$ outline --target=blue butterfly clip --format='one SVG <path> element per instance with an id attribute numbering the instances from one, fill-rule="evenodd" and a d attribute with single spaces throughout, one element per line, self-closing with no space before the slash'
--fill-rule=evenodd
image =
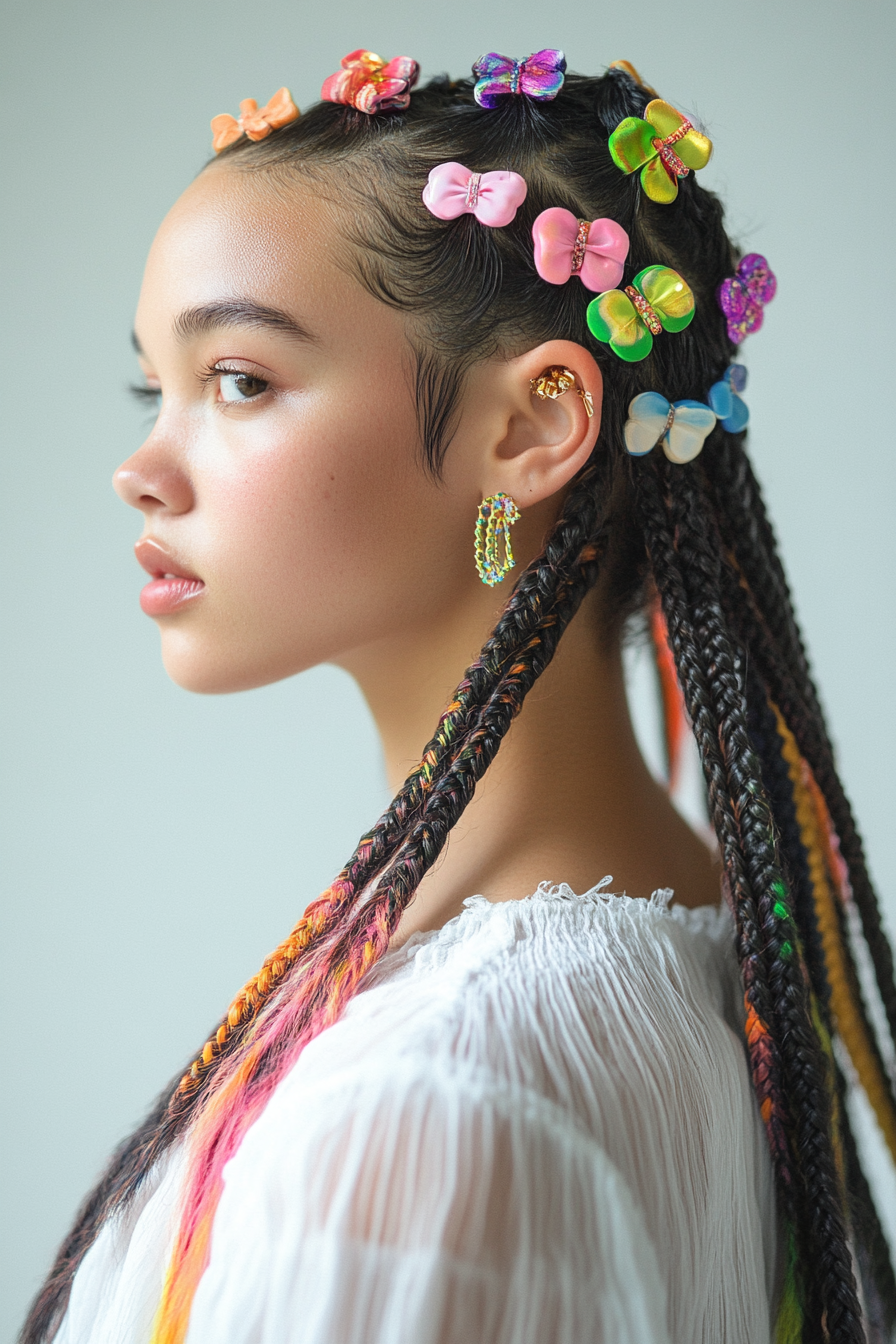
<path id="1" fill-rule="evenodd" d="M 629 404 L 629 417 L 624 427 L 624 438 L 627 451 L 634 456 L 644 456 L 661 443 L 666 457 L 672 462 L 681 464 L 691 461 L 700 454 L 705 440 L 715 426 L 718 417 L 710 407 L 700 402 L 686 399 L 671 403 L 658 392 L 649 391 L 637 395 Z"/>
<path id="2" fill-rule="evenodd" d="M 747 425 L 749 418 L 749 409 L 739 394 L 745 390 L 747 379 L 747 368 L 741 364 L 733 363 L 729 367 L 721 380 L 717 382 L 710 388 L 708 396 L 709 404 L 718 417 L 723 429 L 731 434 L 741 432 Z"/>

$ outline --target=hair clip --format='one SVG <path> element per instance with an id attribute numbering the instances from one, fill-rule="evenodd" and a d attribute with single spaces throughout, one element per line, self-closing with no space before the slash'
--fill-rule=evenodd
<path id="1" fill-rule="evenodd" d="M 615 287 L 622 278 L 625 260 L 629 249 L 629 237 L 625 230 L 612 219 L 606 218 L 590 221 L 578 219 L 568 209 L 553 207 L 542 211 L 533 223 L 534 256 L 535 266 L 540 277 L 550 283 L 561 286 L 576 274 L 586 288 L 599 293 Z"/>
<path id="2" fill-rule="evenodd" d="M 239 119 L 227 114 L 220 114 L 211 120 L 214 153 L 219 153 L 227 146 L 240 138 L 244 133 L 250 140 L 257 141 L 265 138 L 273 131 L 295 120 L 301 115 L 287 87 L 281 87 L 263 108 L 259 109 L 255 99 L 241 100 Z"/>
<path id="3" fill-rule="evenodd" d="M 327 78 L 322 85 L 321 96 L 323 100 L 349 105 L 359 111 L 370 115 L 385 111 L 402 110 L 409 105 L 411 89 L 419 78 L 419 64 L 410 57 L 398 56 L 386 63 L 375 53 L 361 49 L 351 53 L 342 60 L 340 71 Z"/>
<path id="4" fill-rule="evenodd" d="M 489 227 L 503 227 L 511 223 L 527 194 L 527 185 L 523 176 L 511 171 L 495 171 L 476 173 L 456 162 L 447 162 L 438 165 L 430 171 L 422 196 L 425 206 L 437 219 L 450 220 L 470 212 L 482 224 Z"/>
<path id="5" fill-rule="evenodd" d="M 555 399 L 572 389 L 582 399 L 588 419 L 593 418 L 594 408 L 592 394 L 578 385 L 576 374 L 565 366 L 551 366 L 536 378 L 530 379 L 530 389 L 532 394 L 540 399 Z"/>
<path id="6" fill-rule="evenodd" d="M 742 364 L 732 363 L 721 379 L 711 386 L 708 395 L 709 405 L 718 418 L 722 428 L 729 433 L 738 433 L 745 429 L 749 419 L 749 409 L 739 394 L 745 390 L 747 379 L 747 369 Z"/>
<path id="7" fill-rule="evenodd" d="M 706 439 L 716 424 L 717 416 L 711 408 L 698 401 L 686 399 L 670 403 L 667 398 L 653 390 L 637 395 L 629 404 L 629 417 L 624 427 L 625 448 L 631 456 L 644 456 L 661 444 L 666 458 L 677 465 L 687 463 L 699 455 Z"/>
<path id="8" fill-rule="evenodd" d="M 734 276 L 724 280 L 718 288 L 717 295 L 719 305 L 727 320 L 729 339 L 737 345 L 748 335 L 762 327 L 764 306 L 774 298 L 777 287 L 776 277 L 771 270 L 765 257 L 760 254 L 750 253 L 742 259 Z"/>
<path id="9" fill-rule="evenodd" d="M 477 81 L 474 87 L 474 98 L 479 105 L 488 109 L 496 108 L 506 96 L 520 94 L 539 101 L 554 100 L 563 84 L 566 61 L 564 51 L 556 49 L 543 49 L 520 61 L 492 52 L 481 57 L 472 68 Z"/>
<path id="10" fill-rule="evenodd" d="M 691 122 L 667 102 L 655 98 L 645 107 L 644 118 L 628 117 L 619 124 L 609 138 L 610 154 L 617 167 L 627 175 L 639 170 L 642 188 L 650 199 L 665 204 L 675 201 L 678 193 L 678 179 L 687 176 L 691 169 L 698 170 L 706 165 L 712 153 L 712 142 L 694 128 Z"/>
<path id="11" fill-rule="evenodd" d="M 626 74 L 637 84 L 653 97 L 658 97 L 656 90 L 651 87 L 641 76 L 636 68 L 628 60 L 617 60 L 610 63 L 608 68 L 612 70 L 617 69 L 622 71 Z"/>
<path id="12" fill-rule="evenodd" d="M 653 339 L 664 331 L 672 333 L 681 331 L 691 323 L 695 310 L 694 296 L 686 281 L 672 269 L 654 264 L 641 270 L 625 290 L 613 289 L 592 300 L 585 311 L 588 327 L 597 340 L 609 344 L 614 353 L 626 362 L 638 362 L 647 357 L 653 346 Z"/>

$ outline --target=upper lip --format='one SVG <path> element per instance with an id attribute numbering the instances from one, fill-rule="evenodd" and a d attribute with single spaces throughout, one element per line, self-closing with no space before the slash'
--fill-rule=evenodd
<path id="1" fill-rule="evenodd" d="M 198 580 L 199 577 L 178 561 L 162 543 L 150 536 L 141 538 L 135 545 L 136 558 L 143 569 L 153 577 L 158 578 L 171 576 L 184 578 L 190 580 Z"/>

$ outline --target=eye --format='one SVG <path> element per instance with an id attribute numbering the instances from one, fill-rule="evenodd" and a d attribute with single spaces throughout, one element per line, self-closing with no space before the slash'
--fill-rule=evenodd
<path id="1" fill-rule="evenodd" d="M 265 380 L 246 373 L 221 370 L 219 374 L 219 400 L 226 403 L 231 403 L 249 400 L 262 394 L 268 388 L 268 384 Z"/>

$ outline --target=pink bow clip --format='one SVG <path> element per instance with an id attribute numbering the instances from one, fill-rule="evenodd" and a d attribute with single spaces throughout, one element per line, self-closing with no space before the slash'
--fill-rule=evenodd
<path id="1" fill-rule="evenodd" d="M 252 141 L 259 141 L 275 130 L 297 119 L 300 113 L 287 88 L 282 86 L 260 110 L 255 99 L 245 99 L 240 102 L 240 118 L 235 118 L 229 114 L 221 114 L 211 120 L 214 153 L 219 153 L 228 145 L 236 141 L 243 133 Z"/>
<path id="2" fill-rule="evenodd" d="M 559 286 L 576 274 L 587 288 L 598 293 L 616 288 L 623 275 L 624 264 L 629 248 L 629 238 L 625 230 L 612 219 L 606 218 L 590 221 L 577 219 L 569 210 L 555 206 L 540 213 L 533 224 L 534 256 L 536 269 L 541 278 Z"/>
<path id="3" fill-rule="evenodd" d="M 324 81 L 321 92 L 322 100 L 350 105 L 360 112 L 372 114 L 382 111 L 405 109 L 409 104 L 411 90 L 419 76 L 419 64 L 410 57 L 399 56 L 386 63 L 375 53 L 359 48 L 344 58 L 341 63 L 342 69 Z"/>
<path id="4" fill-rule="evenodd" d="M 421 197 L 428 210 L 439 219 L 450 220 L 471 212 L 481 224 L 490 227 L 503 227 L 512 222 L 527 193 L 527 184 L 522 176 L 512 171 L 496 171 L 475 173 L 458 162 L 445 162 L 432 169 Z"/>

